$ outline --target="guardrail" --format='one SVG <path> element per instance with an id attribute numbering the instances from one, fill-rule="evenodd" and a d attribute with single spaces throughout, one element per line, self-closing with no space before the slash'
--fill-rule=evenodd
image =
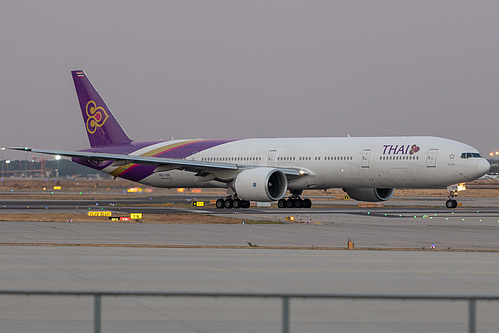
<path id="1" fill-rule="evenodd" d="M 210 298 L 218 298 L 222 297 L 231 298 L 277 298 L 282 300 L 282 333 L 289 333 L 290 327 L 290 299 L 339 299 L 362 300 L 404 300 L 415 301 L 419 300 L 436 301 L 463 301 L 468 302 L 468 327 L 470 333 L 476 333 L 476 301 L 499 301 L 499 296 L 487 296 L 473 295 L 469 296 L 457 295 L 391 295 L 375 294 L 371 295 L 361 294 L 325 294 L 303 293 L 250 293 L 228 292 L 152 292 L 130 291 L 55 291 L 33 290 L 0 290 L 0 295 L 23 295 L 27 296 L 31 295 L 50 296 L 88 296 L 94 298 L 94 333 L 101 333 L 101 298 L 106 296 L 119 297 L 187 297 Z"/>

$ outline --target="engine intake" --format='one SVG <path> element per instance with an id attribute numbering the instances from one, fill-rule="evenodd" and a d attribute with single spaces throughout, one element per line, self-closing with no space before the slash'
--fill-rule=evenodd
<path id="1" fill-rule="evenodd" d="M 261 201 L 262 202 L 276 201 L 280 199 L 285 195 L 287 188 L 287 179 L 285 175 L 282 171 L 268 167 L 262 167 L 245 170 L 238 174 L 234 182 L 234 189 L 238 196 L 239 197 L 245 200 Z"/>
<path id="2" fill-rule="evenodd" d="M 385 201 L 391 198 L 394 192 L 395 188 L 344 188 L 343 190 L 352 198 L 358 201 L 373 202 Z"/>

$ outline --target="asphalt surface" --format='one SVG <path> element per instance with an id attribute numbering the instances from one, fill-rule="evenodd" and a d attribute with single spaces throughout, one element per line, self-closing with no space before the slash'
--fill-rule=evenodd
<path id="1" fill-rule="evenodd" d="M 407 198 L 390 206 L 373 209 L 362 209 L 354 206 L 343 208 L 314 208 L 307 210 L 252 209 L 237 211 L 212 209 L 208 207 L 144 207 L 144 211 L 191 212 L 238 217 L 241 223 L 226 225 L 186 224 L 27 222 L 8 222 L 10 212 L 79 211 L 95 206 L 121 210 L 126 208 L 106 201 L 52 202 L 5 200 L 0 212 L 0 289 L 84 290 L 297 292 L 374 294 L 487 295 L 497 294 L 499 285 L 499 243 L 498 239 L 499 215 L 495 199 L 461 199 L 465 207 L 450 211 L 440 207 L 432 200 L 414 200 L 424 204 L 415 205 L 412 198 Z M 103 300 L 103 332 L 230 332 L 281 331 L 281 302 L 268 299 L 213 299 L 108 297 Z M 467 304 L 462 302 L 392 301 L 331 301 L 291 300 L 291 332 L 422 332 L 467 332 Z M 0 296 L 0 332 L 92 332 L 93 300 L 85 297 Z M 497 302 L 478 302 L 477 332 L 496 332 L 499 322 Z M 242 224 L 248 218 L 286 222 L 282 224 Z M 355 242 L 355 250 L 345 250 L 349 239 Z M 286 221 L 286 216 L 295 216 L 295 222 Z M 386 251 L 395 247 L 403 251 Z M 266 247 L 282 247 L 286 249 L 270 249 Z"/>
<path id="2" fill-rule="evenodd" d="M 452 210 L 435 206 L 434 198 L 420 199 L 407 198 L 396 200 L 394 204 L 381 208 L 360 208 L 352 201 L 350 208 L 343 205 L 339 208 L 317 205 L 310 209 L 251 208 L 238 210 L 230 209 L 217 209 L 212 206 L 196 207 L 184 204 L 183 207 L 148 206 L 152 203 L 166 202 L 164 197 L 148 197 L 140 196 L 111 202 L 104 200 L 80 200 L 76 201 L 52 200 L 4 200 L 0 212 L 3 216 L 3 231 L 0 235 L 0 244 L 42 244 L 68 245 L 101 244 L 147 246 L 203 246 L 222 247 L 255 245 L 263 247 L 328 248 L 344 248 L 349 240 L 353 241 L 356 249 L 427 249 L 433 246 L 438 250 L 499 250 L 499 239 L 496 235 L 499 224 L 499 209 L 496 199 L 472 198 L 463 198 L 463 207 Z M 193 224 L 104 223 L 55 223 L 42 221 L 20 222 L 8 222 L 9 213 L 48 213 L 64 212 L 70 214 L 103 209 L 112 211 L 117 214 L 129 212 L 156 213 L 170 214 L 175 213 L 194 213 L 239 218 L 240 224 L 227 225 L 219 224 L 212 225 L 196 224 L 196 214 L 192 218 Z M 281 223 L 277 224 L 250 225 L 245 222 L 260 220 Z M 188 199 L 181 197 L 177 202 Z"/>
<path id="3" fill-rule="evenodd" d="M 349 251 L 238 249 L 199 249 L 51 247 L 2 247 L 0 253 L 1 276 L 0 282 L 3 289 L 84 290 L 192 291 L 353 293 L 361 294 L 492 295 L 499 290 L 499 259 L 496 253 Z M 281 302 L 271 299 L 181 298 L 107 297 L 102 300 L 102 332 L 281 332 Z M 467 332 L 468 303 L 455 301 L 408 301 L 312 300 L 291 300 L 290 306 L 291 332 Z M 92 332 L 93 299 L 84 297 L 0 296 L 0 331 L 5 332 Z M 495 302 L 477 302 L 477 332 L 497 332 L 499 303 Z"/>

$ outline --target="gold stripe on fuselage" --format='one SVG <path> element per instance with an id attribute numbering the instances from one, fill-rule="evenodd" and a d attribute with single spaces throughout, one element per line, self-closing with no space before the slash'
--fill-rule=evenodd
<path id="1" fill-rule="evenodd" d="M 154 149 L 151 150 L 136 156 L 149 157 L 150 157 L 158 155 L 166 152 L 167 151 L 174 149 L 178 147 L 197 142 L 201 141 L 203 140 L 187 140 L 185 141 L 178 142 L 176 143 L 170 144 Z M 109 174 L 115 177 L 119 176 L 130 168 L 138 164 L 134 163 L 128 163 L 130 164 L 123 165 L 118 167 Z"/>

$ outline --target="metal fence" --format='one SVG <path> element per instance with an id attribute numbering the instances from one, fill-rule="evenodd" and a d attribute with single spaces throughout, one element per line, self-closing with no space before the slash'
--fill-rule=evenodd
<path id="1" fill-rule="evenodd" d="M 473 295 L 469 296 L 459 295 L 387 295 L 345 294 L 324 294 L 302 293 L 249 293 L 227 292 L 151 292 L 129 291 L 54 291 L 32 290 L 0 290 L 0 295 L 23 295 L 27 296 L 31 295 L 48 296 L 86 296 L 94 298 L 94 333 L 101 333 L 101 301 L 102 297 L 186 297 L 209 298 L 273 298 L 282 300 L 282 333 L 290 333 L 290 303 L 291 299 L 338 299 L 361 300 L 397 300 L 420 301 L 462 301 L 468 303 L 468 327 L 470 333 L 476 333 L 476 305 L 477 301 L 499 301 L 499 296 L 487 296 Z"/>

